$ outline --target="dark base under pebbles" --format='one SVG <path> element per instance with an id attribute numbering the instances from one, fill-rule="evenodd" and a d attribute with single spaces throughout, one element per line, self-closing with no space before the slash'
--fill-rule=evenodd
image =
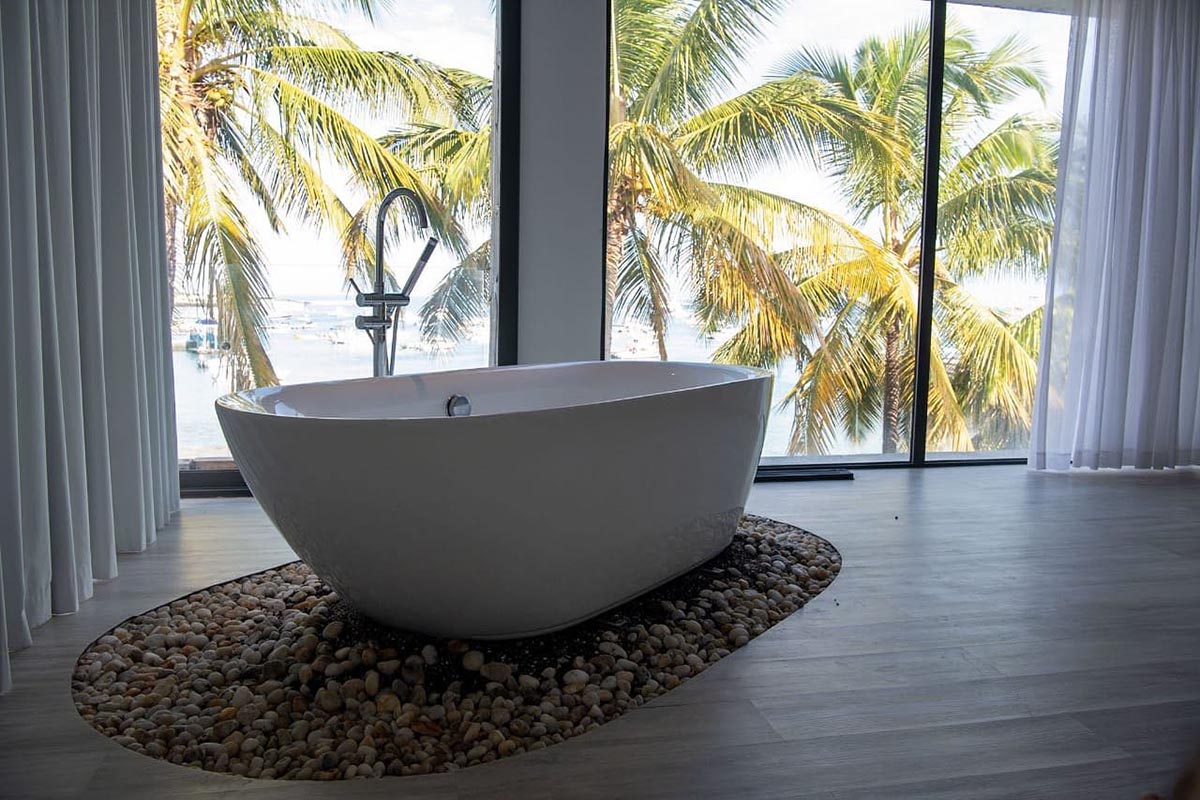
<path id="1" fill-rule="evenodd" d="M 387 629 L 357 614 L 300 561 L 202 590 L 123 622 L 88 648 L 79 659 L 72 679 L 78 712 L 98 731 L 141 753 L 188 766 L 258 778 L 323 779 L 421 774 L 451 770 L 546 747 L 589 730 L 679 685 L 791 614 L 830 584 L 841 566 L 837 551 L 825 540 L 784 523 L 747 515 L 741 522 L 733 544 L 712 560 L 641 597 L 563 632 L 502 643 L 442 640 Z"/>

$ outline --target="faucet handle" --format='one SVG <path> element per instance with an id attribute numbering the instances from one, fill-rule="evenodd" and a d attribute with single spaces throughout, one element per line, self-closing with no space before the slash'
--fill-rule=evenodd
<path id="1" fill-rule="evenodd" d="M 365 302 L 364 294 L 356 282 L 353 277 L 348 279 L 349 285 L 354 289 L 356 296 L 355 298 L 357 307 L 367 307 L 369 304 Z"/>
<path id="2" fill-rule="evenodd" d="M 382 331 L 387 330 L 390 325 L 390 319 L 386 318 L 380 319 L 373 316 L 357 316 L 355 319 L 355 328 L 367 331 Z"/>
<path id="3" fill-rule="evenodd" d="M 422 272 L 430 258 L 439 241 L 436 237 L 430 236 L 427 241 L 422 252 L 419 257 L 401 292 L 405 297 L 410 296 Z"/>
<path id="4" fill-rule="evenodd" d="M 408 298 L 397 293 L 383 292 L 363 292 L 351 278 L 350 283 L 356 292 L 355 302 L 358 307 L 377 309 L 386 309 L 399 305 L 407 305 Z"/>

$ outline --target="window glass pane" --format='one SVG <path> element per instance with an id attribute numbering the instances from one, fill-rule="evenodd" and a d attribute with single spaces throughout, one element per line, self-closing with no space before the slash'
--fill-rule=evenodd
<path id="1" fill-rule="evenodd" d="M 358 309 L 346 280 L 352 276 L 368 291 L 374 256 L 374 218 L 381 195 L 399 184 L 414 188 L 426 198 L 433 232 L 441 241 L 402 316 L 395 370 L 398 374 L 487 365 L 489 357 L 490 122 L 495 23 L 493 0 L 395 0 L 372 3 L 373 20 L 352 3 L 284 3 L 281 15 L 254 16 L 248 24 L 226 25 L 216 18 L 228 4 L 193 4 L 192 17 L 182 24 L 177 13 L 159 13 L 165 185 L 173 283 L 173 342 L 180 459 L 182 468 L 231 466 L 212 401 L 231 390 L 256 386 L 370 376 L 372 368 L 370 341 L 353 325 Z M 400 201 L 390 213 L 385 264 L 393 281 L 404 283 L 426 239 Z"/>
<path id="2" fill-rule="evenodd" d="M 1047 269 L 1054 224 L 1055 176 L 1070 24 L 1069 15 L 951 3 L 949 10 L 938 214 L 938 243 L 928 449 L 929 458 L 1024 457 L 1028 443 Z"/>
<path id="3" fill-rule="evenodd" d="M 768 367 L 776 373 L 775 402 L 763 455 L 811 460 L 906 460 L 912 409 L 930 5 L 920 0 L 803 0 L 782 4 L 725 4 L 715 17 L 697 16 L 697 3 L 615 0 L 608 223 L 608 299 L 612 321 L 609 357 L 731 362 Z"/>

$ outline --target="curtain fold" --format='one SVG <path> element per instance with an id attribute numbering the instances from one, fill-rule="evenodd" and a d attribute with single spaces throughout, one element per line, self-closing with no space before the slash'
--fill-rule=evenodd
<path id="1" fill-rule="evenodd" d="M 1101 468 L 1164 468 L 1197 464 L 1200 457 L 1200 4 L 1190 0 L 1077 0 L 1064 110 L 1059 173 L 1057 226 L 1049 276 L 1030 464 L 1036 469 Z"/>
<path id="2" fill-rule="evenodd" d="M 92 580 L 116 577 L 116 552 L 144 550 L 178 506 L 178 480 L 162 202 L 154 0 L 14 0 L 0 4 L 0 318 L 0 579 L 0 692 L 11 688 L 8 652 L 31 644 L 31 630 L 55 613 L 70 613 L 92 594 Z"/>

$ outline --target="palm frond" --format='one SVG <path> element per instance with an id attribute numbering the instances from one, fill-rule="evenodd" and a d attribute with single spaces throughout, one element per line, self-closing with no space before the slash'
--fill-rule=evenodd
<path id="1" fill-rule="evenodd" d="M 246 30 L 266 15 L 278 14 L 281 10 L 279 0 L 177 0 L 171 2 L 159 1 L 159 19 L 166 22 L 159 26 L 180 34 L 182 47 L 190 43 L 185 41 L 193 31 L 202 30 L 215 31 L 239 29 Z"/>
<path id="2" fill-rule="evenodd" d="M 830 264 L 847 254 L 880 249 L 878 243 L 853 225 L 829 211 L 780 195 L 749 187 L 709 181 L 708 185 L 712 193 L 712 203 L 722 218 L 770 248 L 782 242 L 789 245 L 788 263 L 799 268 L 803 260 L 799 257 L 802 251 L 809 263 Z"/>
<path id="3" fill-rule="evenodd" d="M 1057 124 L 1018 113 L 1000 122 L 973 142 L 961 137 L 947 142 L 940 167 L 940 184 L 952 190 L 1000 174 L 1009 174 L 1031 169 L 1052 170 L 1057 160 Z"/>
<path id="4" fill-rule="evenodd" d="M 1039 305 L 1019 318 L 1008 324 L 1014 338 L 1029 355 L 1032 360 L 1036 362 L 1040 356 L 1041 338 L 1045 307 L 1044 305 Z"/>
<path id="5" fill-rule="evenodd" d="M 340 266 L 343 278 L 347 283 L 353 279 L 358 278 L 366 284 L 373 280 L 376 258 L 373 223 L 376 204 L 372 202 L 365 202 L 352 214 L 340 233 L 340 246 L 341 251 Z M 398 287 L 394 275 L 385 266 L 385 275 L 391 291 Z M 385 237 L 390 233 L 394 243 L 396 232 L 394 227 L 385 232 Z"/>
<path id="6" fill-rule="evenodd" d="M 883 367 L 883 352 L 876 330 L 864 328 L 869 322 L 863 308 L 855 304 L 847 304 L 833 317 L 823 338 L 822 346 L 796 363 L 804 365 L 796 382 L 783 401 L 793 405 L 793 418 L 789 453 L 823 454 L 829 452 L 841 432 L 846 432 L 852 441 L 859 442 L 879 426 L 882 406 L 881 375 Z"/>
<path id="7" fill-rule="evenodd" d="M 666 330 L 669 313 L 668 289 L 665 271 L 659 253 L 644 231 L 640 229 L 635 220 L 629 220 L 628 229 L 618 266 L 614 311 L 615 316 L 619 319 L 633 320 L 650 326 L 653 331 L 661 360 L 667 360 Z"/>
<path id="8" fill-rule="evenodd" d="M 220 340 L 230 348 L 223 356 L 226 366 L 231 370 L 235 387 L 274 385 L 279 382 L 266 351 L 266 304 L 270 296 L 262 255 L 249 230 L 248 224 L 232 197 L 230 187 L 211 162 L 200 161 L 184 206 L 185 258 L 190 270 L 210 276 L 217 307 Z"/>
<path id="9" fill-rule="evenodd" d="M 943 119 L 946 130 L 951 131 L 975 119 L 990 117 L 994 110 L 1013 99 L 1020 91 L 1031 90 L 1044 100 L 1046 91 L 1045 71 L 1037 49 L 1017 36 L 1008 36 L 989 50 L 980 50 L 977 35 L 951 19 L 946 41 L 944 105 Z"/>
<path id="10" fill-rule="evenodd" d="M 493 79 L 466 70 L 454 68 L 444 68 L 442 71 L 451 84 L 453 99 L 453 120 L 458 126 L 471 131 L 481 131 L 490 128 L 493 102 Z"/>
<path id="11" fill-rule="evenodd" d="M 611 78 L 615 93 L 621 100 L 636 96 L 652 84 L 662 63 L 679 33 L 682 23 L 679 0 L 623 0 L 612 3 Z"/>
<path id="12" fill-rule="evenodd" d="M 224 117 L 220 122 L 216 136 L 220 149 L 221 160 L 228 165 L 241 179 L 263 212 L 272 231 L 278 233 L 284 231 L 284 221 L 277 202 L 279 193 L 272 188 L 261 174 L 251 146 L 246 140 L 245 133 L 232 117 Z"/>
<path id="13" fill-rule="evenodd" d="M 956 277 L 971 274 L 1037 274 L 1044 271 L 1048 262 L 1054 227 L 1055 184 L 1053 174 L 1034 169 L 1013 175 L 995 176 L 975 183 L 939 203 L 938 232 L 947 270 Z"/>
<path id="14" fill-rule="evenodd" d="M 467 335 L 471 323 L 488 316 L 491 290 L 491 244 L 489 239 L 473 251 L 445 275 L 420 309 L 420 331 L 425 340 L 455 346 Z"/>
<path id="15" fill-rule="evenodd" d="M 939 326 L 953 347 L 953 380 L 956 395 L 965 411 L 976 419 L 993 413 L 1022 437 L 1028 434 L 1037 370 L 1036 359 L 1018 337 L 1015 330 L 994 312 L 952 281 L 941 281 L 938 288 L 936 314 Z"/>
<path id="16" fill-rule="evenodd" d="M 256 162 L 261 164 L 266 177 L 264 182 L 267 193 L 282 207 L 282 213 L 321 230 L 341 231 L 349 222 L 350 214 L 343 200 L 325 178 L 319 168 L 314 164 L 278 130 L 266 121 L 261 119 L 254 129 L 251 142 Z"/>
<path id="17" fill-rule="evenodd" d="M 740 65 L 749 49 L 761 34 L 763 27 L 781 6 L 780 0 L 699 0 L 694 4 L 677 4 L 660 8 L 675 11 L 679 22 L 677 31 L 663 50 L 649 83 L 633 87 L 630 118 L 664 125 L 702 110 L 719 94 L 732 86 Z M 637 33 L 618 29 L 618 40 Z"/>
<path id="18" fill-rule="evenodd" d="M 857 141 L 884 154 L 894 153 L 904 146 L 889 136 L 882 118 L 833 93 L 811 76 L 798 74 L 761 84 L 737 96 L 706 109 L 683 122 L 670 133 L 681 154 L 700 169 L 751 179 L 765 169 L 777 168 L 792 161 L 821 164 L 827 154 L 842 150 L 847 142 Z"/>
<path id="19" fill-rule="evenodd" d="M 392 131 L 379 139 L 380 143 L 405 162 L 414 166 L 438 194 L 447 210 L 458 220 L 484 225 L 491 217 L 492 148 L 490 127 L 475 131 L 434 123 L 414 122 L 404 129 Z"/>
<path id="20" fill-rule="evenodd" d="M 351 172 L 355 180 L 368 195 L 368 201 L 377 204 L 387 190 L 397 185 L 412 188 L 420 197 L 428 212 L 429 222 L 445 246 L 457 254 L 465 254 L 465 237 L 458 222 L 448 213 L 440 200 L 417 172 L 337 110 L 283 77 L 254 68 L 255 77 L 253 98 L 255 111 L 264 117 L 278 119 L 278 132 L 298 146 L 322 149 Z M 403 226 L 411 232 L 416 228 L 416 214 L 406 206 Z"/>
<path id="21" fill-rule="evenodd" d="M 433 118 L 444 113 L 456 95 L 454 84 L 442 71 L 419 59 L 401 53 L 362 50 L 356 48 L 293 45 L 269 47 L 247 53 L 244 61 L 255 68 L 255 74 L 269 73 L 287 81 L 314 97 L 330 98 L 340 109 L 352 113 L 378 114 L 384 112 Z M 229 63 L 228 68 L 236 71 L 239 65 Z"/>
<path id="22" fill-rule="evenodd" d="M 270 10 L 248 10 L 239 12 L 235 18 L 216 17 L 202 17 L 185 33 L 190 46 L 206 51 L 215 50 L 214 57 L 222 58 L 234 53 L 279 46 L 302 45 L 356 49 L 358 45 L 342 31 L 325 21 L 293 12 L 274 8 Z M 160 12 L 159 20 L 165 18 Z"/>
<path id="23" fill-rule="evenodd" d="M 669 210 L 701 201 L 709 192 L 705 183 L 692 170 L 687 162 L 676 149 L 672 140 L 659 129 L 650 125 L 629 121 L 610 127 L 609 151 L 610 192 L 632 191 L 635 195 L 644 192 L 650 197 L 646 202 L 662 210 Z"/>
<path id="24" fill-rule="evenodd" d="M 808 351 L 803 342 L 802 332 L 793 328 L 778 316 L 769 304 L 758 303 L 747 313 L 733 334 L 718 345 L 712 356 L 712 362 L 753 366 L 765 369 L 773 369 L 790 359 L 803 364 L 809 357 Z"/>
<path id="25" fill-rule="evenodd" d="M 817 82 L 828 95 L 856 108 L 863 119 L 874 122 L 870 127 L 849 125 L 822 153 L 821 160 L 828 173 L 836 176 L 848 208 L 861 223 L 885 207 L 912 215 L 919 207 L 922 175 L 921 154 L 924 140 L 925 94 L 929 40 L 926 26 L 912 25 L 889 37 L 870 37 L 862 42 L 850 58 L 816 48 L 803 49 L 783 59 L 774 69 L 776 75 Z"/>

